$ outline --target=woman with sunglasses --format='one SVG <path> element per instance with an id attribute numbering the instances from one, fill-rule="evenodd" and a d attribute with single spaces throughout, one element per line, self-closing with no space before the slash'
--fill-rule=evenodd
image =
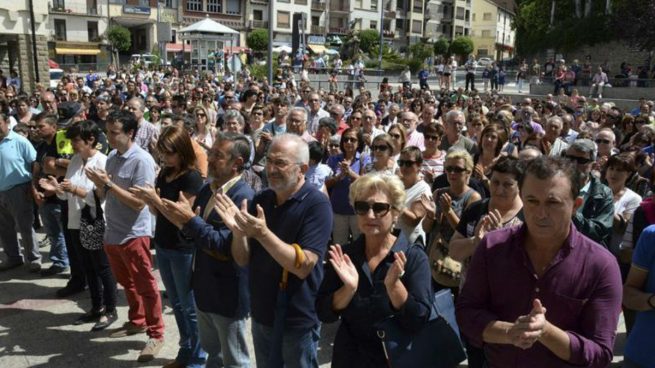
<path id="1" fill-rule="evenodd" d="M 396 161 L 392 158 L 393 146 L 393 141 L 388 134 L 382 134 L 375 137 L 372 142 L 370 149 L 374 160 L 365 166 L 365 173 L 378 173 L 387 176 L 394 176 L 398 168 Z"/>
<path id="2" fill-rule="evenodd" d="M 393 235 L 393 228 L 404 210 L 405 196 L 402 182 L 396 177 L 386 177 L 376 174 L 368 174 L 356 180 L 351 186 L 350 203 L 355 207 L 357 224 L 363 235 L 345 245 L 333 244 L 329 251 L 329 263 L 326 267 L 326 273 L 318 293 L 316 308 L 319 319 L 327 323 L 341 321 L 334 341 L 332 368 L 353 367 L 371 368 L 387 366 L 384 350 L 377 335 L 377 323 L 393 315 L 403 329 L 416 332 L 427 322 L 430 312 L 432 293 L 430 282 L 430 271 L 426 255 L 420 247 L 408 242 L 405 237 Z"/>
<path id="3" fill-rule="evenodd" d="M 354 240 L 359 236 L 359 229 L 356 224 L 356 219 L 353 209 L 348 201 L 350 186 L 364 171 L 364 167 L 368 164 L 370 157 L 366 156 L 361 153 L 364 147 L 363 136 L 361 130 L 354 128 L 349 128 L 344 131 L 340 142 L 341 154 L 329 158 L 327 163 L 335 174 L 324 182 L 330 194 L 330 200 L 334 213 L 334 225 L 332 237 L 334 242 L 340 244 L 344 244 L 348 242 L 350 234 Z"/>
<path id="4" fill-rule="evenodd" d="M 444 131 L 443 125 L 434 123 L 430 123 L 425 128 L 423 132 L 424 137 L 425 149 L 422 154 L 422 161 L 421 172 L 423 175 L 423 179 L 430 185 L 433 183 L 435 178 L 443 174 L 444 170 L 444 159 L 446 155 L 446 152 L 439 149 L 439 147 Z"/>
<path id="5" fill-rule="evenodd" d="M 426 236 L 421 223 L 425 215 L 425 209 L 421 204 L 419 199 L 423 196 L 430 196 L 431 192 L 430 185 L 421 179 L 420 172 L 423 161 L 421 152 L 419 148 L 414 146 L 408 146 L 402 150 L 398 161 L 399 171 L 399 176 L 403 183 L 406 195 L 405 208 L 401 213 L 398 227 L 401 231 L 401 236 L 406 236 L 410 243 L 426 244 Z"/>
<path id="6" fill-rule="evenodd" d="M 216 136 L 216 128 L 212 127 L 209 123 L 209 116 L 208 111 L 204 106 L 199 106 L 194 109 L 194 113 L 196 125 L 194 131 L 192 138 L 202 146 L 205 150 L 209 150 L 212 146 Z"/>
<path id="7" fill-rule="evenodd" d="M 481 199 L 481 195 L 469 186 L 469 181 L 474 167 L 472 158 L 468 152 L 456 149 L 451 151 L 446 155 L 445 164 L 446 175 L 449 187 L 436 189 L 431 198 L 423 196 L 421 202 L 425 209 L 426 215 L 422 223 L 423 229 L 428 235 L 428 244 L 433 247 L 438 240 L 443 246 L 447 245 L 458 226 L 462 212 L 472 204 Z M 445 286 L 436 284 L 441 288 Z"/>

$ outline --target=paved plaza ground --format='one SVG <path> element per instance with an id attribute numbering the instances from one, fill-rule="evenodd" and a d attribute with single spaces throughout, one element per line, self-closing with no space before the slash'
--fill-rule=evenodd
<path id="1" fill-rule="evenodd" d="M 90 308 L 90 298 L 87 290 L 69 299 L 59 299 L 55 297 L 55 291 L 65 285 L 67 276 L 43 278 L 24 267 L 0 273 L 0 368 L 23 368 L 32 367 L 45 368 L 160 367 L 176 357 L 178 336 L 173 314 L 167 299 L 163 299 L 166 330 L 166 340 L 164 348 L 156 359 L 148 363 L 137 363 L 136 359 L 147 338 L 145 334 L 115 339 L 108 338 L 109 332 L 90 332 L 91 324 L 75 326 L 71 324 L 82 312 Z M 322 368 L 330 366 L 331 347 L 337 324 L 322 325 L 319 359 Z M 625 329 L 621 318 L 619 328 L 619 333 L 615 350 L 616 355 L 612 367 L 620 367 L 625 339 Z M 123 290 L 119 288 L 118 299 L 118 311 L 119 319 L 113 327 L 118 327 L 127 319 L 127 305 Z M 251 337 L 248 333 L 248 342 L 253 368 L 255 365 Z M 40 249 L 46 261 L 49 247 Z M 165 290 L 157 272 L 160 289 Z M 44 236 L 39 233 L 39 240 Z"/>

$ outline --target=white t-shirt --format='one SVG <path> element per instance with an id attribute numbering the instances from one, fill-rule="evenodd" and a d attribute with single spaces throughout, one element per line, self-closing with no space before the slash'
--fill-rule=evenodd
<path id="1" fill-rule="evenodd" d="M 405 206 L 408 208 L 425 193 L 430 195 L 431 191 L 430 185 L 420 179 L 416 184 L 406 190 L 406 195 Z M 408 239 L 410 243 L 414 243 L 421 235 L 425 244 L 426 236 L 422 226 L 422 219 L 414 228 L 404 223 L 401 218 L 398 223 L 398 228 L 402 229 L 400 236 L 404 236 Z"/>
<path id="2" fill-rule="evenodd" d="M 626 187 L 624 194 L 614 203 L 614 215 L 627 213 L 631 216 L 635 211 L 641 202 L 643 198 L 633 191 Z M 618 254 L 618 252 L 621 248 L 621 243 L 622 243 L 624 234 L 616 232 L 613 228 L 609 248 L 614 254 Z"/>

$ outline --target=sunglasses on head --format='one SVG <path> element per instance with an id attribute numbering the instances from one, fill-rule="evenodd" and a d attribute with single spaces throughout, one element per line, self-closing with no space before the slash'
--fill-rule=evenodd
<path id="1" fill-rule="evenodd" d="M 406 166 L 404 167 L 409 167 L 415 164 L 416 162 L 417 161 L 409 160 L 405 160 L 399 159 L 397 162 L 400 167 Z"/>
<path id="2" fill-rule="evenodd" d="M 447 166 L 446 168 L 445 166 L 445 171 L 449 173 L 461 173 L 467 171 L 467 169 L 465 168 L 460 167 L 456 166 Z"/>
<path id="3" fill-rule="evenodd" d="M 591 162 L 592 160 L 588 158 L 580 157 L 564 154 L 561 156 L 569 160 L 576 162 L 576 163 L 581 165 L 585 165 Z"/>
<path id="4" fill-rule="evenodd" d="M 373 210 L 375 217 L 382 217 L 386 215 L 391 209 L 391 205 L 387 203 L 379 202 L 370 203 L 363 201 L 356 201 L 354 204 L 354 209 L 357 215 L 364 216 L 368 215 L 369 211 Z"/>

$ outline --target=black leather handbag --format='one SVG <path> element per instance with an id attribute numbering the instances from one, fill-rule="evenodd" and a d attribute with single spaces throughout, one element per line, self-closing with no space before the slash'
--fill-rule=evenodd
<path id="1" fill-rule="evenodd" d="M 466 359 L 465 349 L 459 334 L 459 329 L 456 322 L 453 296 L 448 288 L 435 293 L 429 320 L 421 330 L 412 334 L 400 327 L 394 317 L 387 318 L 379 324 L 377 334 L 381 341 L 387 363 L 389 368 L 421 367 L 442 368 L 453 368 Z"/>
<path id="2" fill-rule="evenodd" d="M 87 205 L 84 206 L 81 211 L 80 226 L 80 242 L 83 247 L 88 250 L 98 250 L 103 248 L 105 228 L 105 222 L 103 214 L 103 210 L 101 206 L 100 201 L 96 193 L 94 191 L 95 207 L 95 219 L 91 214 L 91 207 Z"/>

